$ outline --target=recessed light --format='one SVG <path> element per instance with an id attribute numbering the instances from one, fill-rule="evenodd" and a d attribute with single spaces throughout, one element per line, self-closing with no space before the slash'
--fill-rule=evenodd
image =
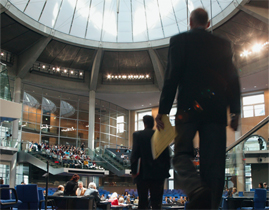
<path id="1" fill-rule="evenodd" d="M 140 105 L 143 106 L 145 105 Z"/>
<path id="2" fill-rule="evenodd" d="M 148 104 L 151 105 L 151 103 Z"/>
<path id="3" fill-rule="evenodd" d="M 244 87 L 243 90 L 245 89 Z"/>
<path id="4" fill-rule="evenodd" d="M 256 86 L 253 87 L 256 88 Z"/>

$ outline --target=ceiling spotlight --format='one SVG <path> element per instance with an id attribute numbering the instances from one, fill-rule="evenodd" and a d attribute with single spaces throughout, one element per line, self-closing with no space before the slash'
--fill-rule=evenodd
<path id="1" fill-rule="evenodd" d="M 147 73 L 146 78 L 149 78 L 149 75 Z"/>
<path id="2" fill-rule="evenodd" d="M 60 68 L 55 69 L 59 72 L 60 70 Z"/>
<path id="3" fill-rule="evenodd" d="M 81 77 L 83 74 L 81 71 L 80 73 Z"/>
<path id="4" fill-rule="evenodd" d="M 111 77 L 111 75 L 107 75 L 107 79 L 110 79 Z"/>
<path id="5" fill-rule="evenodd" d="M 261 44 L 257 44 L 255 45 L 254 45 L 252 49 L 254 53 L 255 52 L 260 52 L 261 51 L 263 46 Z"/>
<path id="6" fill-rule="evenodd" d="M 4 56 L 4 53 L 2 51 L 1 56 Z"/>
<path id="7" fill-rule="evenodd" d="M 52 70 L 55 70 L 55 67 L 53 67 Z"/>
<path id="8" fill-rule="evenodd" d="M 144 77 L 144 75 L 141 75 L 142 80 Z"/>
<path id="9" fill-rule="evenodd" d="M 45 65 L 43 65 L 42 68 L 45 69 Z"/>
<path id="10" fill-rule="evenodd" d="M 113 74 L 111 77 L 112 78 L 114 78 Z"/>
<path id="11" fill-rule="evenodd" d="M 244 55 L 242 56 L 246 56 L 251 53 L 245 50 L 242 54 Z"/>
<path id="12" fill-rule="evenodd" d="M 71 75 L 72 74 L 75 72 L 71 71 Z"/>
<path id="13" fill-rule="evenodd" d="M 65 69 L 64 72 L 65 73 L 68 71 Z"/>
<path id="14" fill-rule="evenodd" d="M 121 75 L 117 76 L 120 78 L 121 78 Z"/>
<path id="15" fill-rule="evenodd" d="M 122 77 L 123 79 L 127 79 L 125 78 L 128 76 L 124 75 Z"/>

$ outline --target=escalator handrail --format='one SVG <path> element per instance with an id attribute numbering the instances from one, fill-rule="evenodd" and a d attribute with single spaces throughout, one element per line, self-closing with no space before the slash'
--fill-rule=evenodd
<path id="1" fill-rule="evenodd" d="M 266 117 L 250 130 L 246 133 L 243 135 L 237 140 L 228 147 L 227 146 L 226 153 L 228 152 L 243 141 L 254 133 L 268 123 L 269 119 L 269 116 Z"/>

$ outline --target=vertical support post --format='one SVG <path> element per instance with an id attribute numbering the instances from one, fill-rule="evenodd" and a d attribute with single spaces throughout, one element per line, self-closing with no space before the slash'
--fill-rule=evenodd
<path id="1" fill-rule="evenodd" d="M 212 10 L 212 0 L 210 0 L 210 5 L 211 19 L 211 34 L 213 34 L 213 23 Z"/>
<path id="2" fill-rule="evenodd" d="M 95 91 L 91 90 L 89 93 L 89 119 L 88 136 L 88 148 L 90 148 L 93 152 L 94 148 L 94 136 L 95 120 Z"/>
<path id="3" fill-rule="evenodd" d="M 47 161 L 47 167 L 46 182 L 46 189 L 45 204 L 45 210 L 47 210 L 47 206 L 48 194 L 48 189 L 49 175 L 49 161 Z"/>
<path id="4" fill-rule="evenodd" d="M 14 89 L 13 99 L 14 99 L 13 101 L 17 103 L 20 103 L 21 101 L 21 78 L 17 77 L 15 80 Z M 12 127 L 12 138 L 17 139 L 18 139 L 19 123 L 19 119 L 18 119 L 14 121 L 13 120 Z"/>
<path id="5" fill-rule="evenodd" d="M 16 153 L 12 155 L 12 158 L 10 168 L 10 180 L 9 184 L 11 188 L 14 188 L 16 185 L 16 173 L 17 157 L 17 153 Z"/>

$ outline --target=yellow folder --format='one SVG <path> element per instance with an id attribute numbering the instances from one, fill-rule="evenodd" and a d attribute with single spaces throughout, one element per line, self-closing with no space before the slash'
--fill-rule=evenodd
<path id="1" fill-rule="evenodd" d="M 168 116 L 166 115 L 162 115 L 162 121 L 164 124 L 164 129 L 158 130 L 156 130 L 152 137 L 151 141 L 151 145 L 153 158 L 154 159 L 158 158 L 160 154 L 164 151 L 166 147 L 170 145 L 173 140 L 175 139 L 176 135 L 175 129 L 171 124 Z"/>

